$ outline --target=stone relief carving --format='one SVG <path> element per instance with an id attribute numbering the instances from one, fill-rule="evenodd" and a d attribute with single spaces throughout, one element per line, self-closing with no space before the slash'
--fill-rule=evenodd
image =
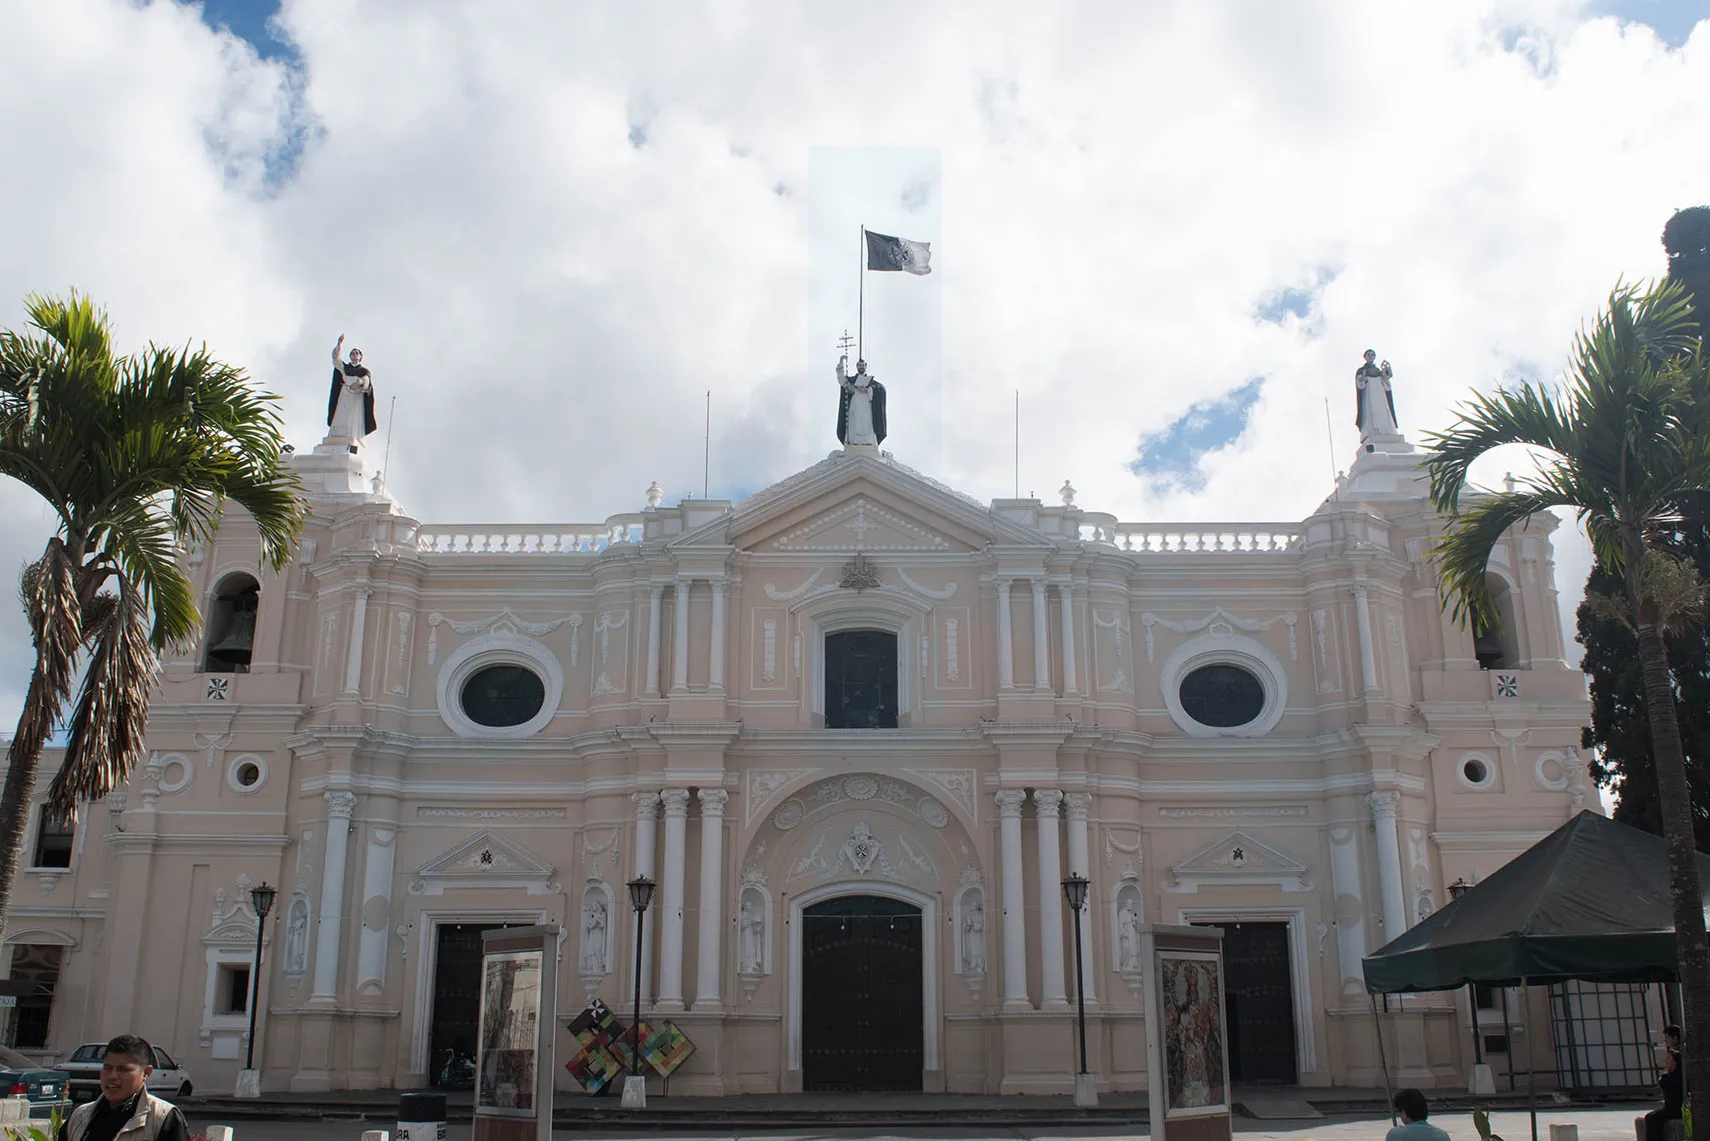
<path id="1" fill-rule="evenodd" d="M 1094 608 L 1092 612 L 1095 641 L 1099 630 L 1111 630 L 1112 642 L 1111 661 L 1113 665 L 1108 677 L 1101 675 L 1098 680 L 1098 688 L 1102 691 L 1118 691 L 1130 694 L 1134 692 L 1132 680 L 1127 673 L 1125 651 L 1125 636 L 1130 630 L 1130 621 L 1125 611 L 1112 611 L 1108 615 Z M 1100 664 L 1095 651 L 1095 665 Z"/>
<path id="2" fill-rule="evenodd" d="M 772 583 L 768 582 L 763 585 L 763 589 L 768 598 L 776 602 L 790 602 L 806 594 L 814 585 L 827 568 L 823 566 L 814 571 L 812 575 L 798 587 L 788 591 L 781 591 Z"/>
<path id="3" fill-rule="evenodd" d="M 746 776 L 746 798 L 745 821 L 750 824 L 761 814 L 780 789 L 800 778 L 811 775 L 816 769 L 780 769 L 776 770 L 749 770 Z"/>
<path id="4" fill-rule="evenodd" d="M 1263 620 L 1242 619 L 1219 607 L 1202 619 L 1178 622 L 1169 620 L 1149 612 L 1141 614 L 1141 620 L 1146 629 L 1146 650 L 1148 663 L 1154 661 L 1154 643 L 1153 626 L 1157 625 L 1181 634 L 1195 633 L 1204 630 L 1215 637 L 1228 637 L 1237 629 L 1250 633 L 1266 631 L 1279 622 L 1287 626 L 1290 660 L 1297 660 L 1296 626 L 1299 614 L 1291 611 Z"/>
<path id="5" fill-rule="evenodd" d="M 822 551 L 831 552 L 864 551 L 937 552 L 951 550 L 951 545 L 944 537 L 858 497 L 853 503 L 841 506 L 778 538 L 774 546 L 780 551 Z M 868 542 L 869 533 L 885 529 L 894 533 L 881 542 Z M 838 532 L 848 532 L 848 539 Z"/>
<path id="6" fill-rule="evenodd" d="M 597 675 L 591 693 L 598 695 L 625 693 L 627 688 L 627 654 L 623 652 L 627 647 L 626 641 L 619 644 L 618 661 L 615 667 L 610 664 L 612 634 L 627 627 L 628 611 L 609 611 L 599 615 L 595 623 L 598 645 Z"/>
<path id="7" fill-rule="evenodd" d="M 962 808 L 969 818 L 977 820 L 977 813 L 975 791 L 977 777 L 974 769 L 905 769 L 903 774 L 912 777 L 939 790 L 946 798 Z"/>
<path id="8" fill-rule="evenodd" d="M 776 679 L 776 662 L 777 620 L 769 618 L 763 621 L 762 679 L 769 683 Z"/>
<path id="9" fill-rule="evenodd" d="M 1318 689 L 1321 694 L 1337 692 L 1341 688 L 1338 657 L 1336 653 L 1333 612 L 1327 609 L 1317 609 L 1312 612 L 1311 619 L 1315 665 L 1318 673 Z"/>
<path id="10" fill-rule="evenodd" d="M 897 567 L 897 572 L 901 581 L 908 589 L 925 598 L 937 601 L 947 601 L 955 596 L 957 589 L 957 584 L 953 581 L 948 581 L 943 588 L 935 589 L 924 586 L 914 579 L 901 567 Z"/>

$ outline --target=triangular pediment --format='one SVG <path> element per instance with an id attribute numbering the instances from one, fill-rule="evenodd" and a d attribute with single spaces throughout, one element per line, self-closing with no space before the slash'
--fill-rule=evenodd
<path id="1" fill-rule="evenodd" d="M 521 844 L 496 831 L 483 829 L 421 865 L 410 889 L 413 894 L 438 895 L 449 887 L 524 887 L 532 894 L 556 892 L 558 887 L 550 882 L 555 870 L 551 864 Z"/>
<path id="2" fill-rule="evenodd" d="M 727 515 L 672 542 L 674 548 L 715 545 L 732 546 L 759 554 L 958 554 L 981 550 L 990 545 L 1051 547 L 1051 541 L 1039 533 L 997 515 L 977 501 L 888 458 L 836 453 L 832 457 L 746 499 Z"/>
<path id="3" fill-rule="evenodd" d="M 1238 828 L 1169 867 L 1173 883 L 1166 885 L 1170 891 L 1194 892 L 1203 884 L 1275 884 L 1287 891 L 1309 891 L 1308 868 L 1300 860 Z"/>

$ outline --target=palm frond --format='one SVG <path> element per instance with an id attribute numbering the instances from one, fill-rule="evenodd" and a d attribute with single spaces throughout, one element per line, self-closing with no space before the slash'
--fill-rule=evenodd
<path id="1" fill-rule="evenodd" d="M 121 576 L 115 601 L 94 637 L 91 662 L 73 710 L 63 762 L 50 787 L 47 804 L 52 812 L 71 813 L 79 802 L 99 799 L 125 782 L 143 754 L 143 732 L 159 662 L 150 641 L 150 621 L 141 597 Z"/>
<path id="2" fill-rule="evenodd" d="M 1432 550 L 1444 603 L 1457 621 L 1491 629 L 1500 628 L 1500 621 L 1486 577 L 1491 551 L 1507 530 L 1552 507 L 1577 505 L 1540 491 L 1514 491 L 1478 499 L 1456 518 Z"/>
<path id="3" fill-rule="evenodd" d="M 1434 450 L 1426 465 L 1432 501 L 1439 511 L 1454 513 L 1473 462 L 1491 450 L 1510 444 L 1529 445 L 1562 456 L 1573 453 L 1575 445 L 1575 428 L 1570 414 L 1551 393 L 1529 383 L 1519 389 L 1477 395 L 1457 409 L 1457 422 L 1446 432 L 1424 434 Z"/>
<path id="4" fill-rule="evenodd" d="M 77 567 L 62 540 L 50 537 L 41 559 L 25 568 L 20 577 L 20 594 L 35 651 L 35 668 L 18 724 L 16 738 L 37 747 L 52 734 L 72 686 L 82 634 Z"/>

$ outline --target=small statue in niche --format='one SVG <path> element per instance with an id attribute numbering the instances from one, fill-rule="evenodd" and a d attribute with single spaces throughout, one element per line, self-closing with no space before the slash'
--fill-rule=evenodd
<path id="1" fill-rule="evenodd" d="M 299 898 L 292 901 L 287 926 L 285 968 L 287 972 L 298 973 L 304 971 L 307 955 L 307 932 L 308 910 L 306 902 Z"/>
<path id="2" fill-rule="evenodd" d="M 741 902 L 739 924 L 739 974 L 761 974 L 763 969 L 764 919 L 760 905 L 751 895 Z"/>
<path id="3" fill-rule="evenodd" d="M 1119 951 L 1119 971 L 1137 971 L 1142 970 L 1140 944 L 1140 918 L 1134 899 L 1130 897 L 1124 899 L 1120 908 L 1118 921 Z"/>
<path id="4" fill-rule="evenodd" d="M 582 969 L 584 973 L 604 973 L 606 969 L 607 925 L 607 911 L 603 900 L 593 899 L 584 906 L 584 929 L 582 945 Z"/>
<path id="5" fill-rule="evenodd" d="M 972 974 L 984 973 L 986 966 L 983 900 L 977 893 L 970 897 L 963 919 L 963 946 L 962 971 Z"/>

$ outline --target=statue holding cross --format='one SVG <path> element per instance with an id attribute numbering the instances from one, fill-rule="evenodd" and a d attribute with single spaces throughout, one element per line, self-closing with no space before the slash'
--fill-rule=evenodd
<path id="1" fill-rule="evenodd" d="M 887 436 L 886 397 L 884 386 L 867 373 L 865 360 L 858 360 L 854 374 L 848 373 L 848 333 L 838 343 L 844 351 L 835 370 L 840 392 L 836 438 L 847 447 L 860 446 L 878 447 Z"/>

